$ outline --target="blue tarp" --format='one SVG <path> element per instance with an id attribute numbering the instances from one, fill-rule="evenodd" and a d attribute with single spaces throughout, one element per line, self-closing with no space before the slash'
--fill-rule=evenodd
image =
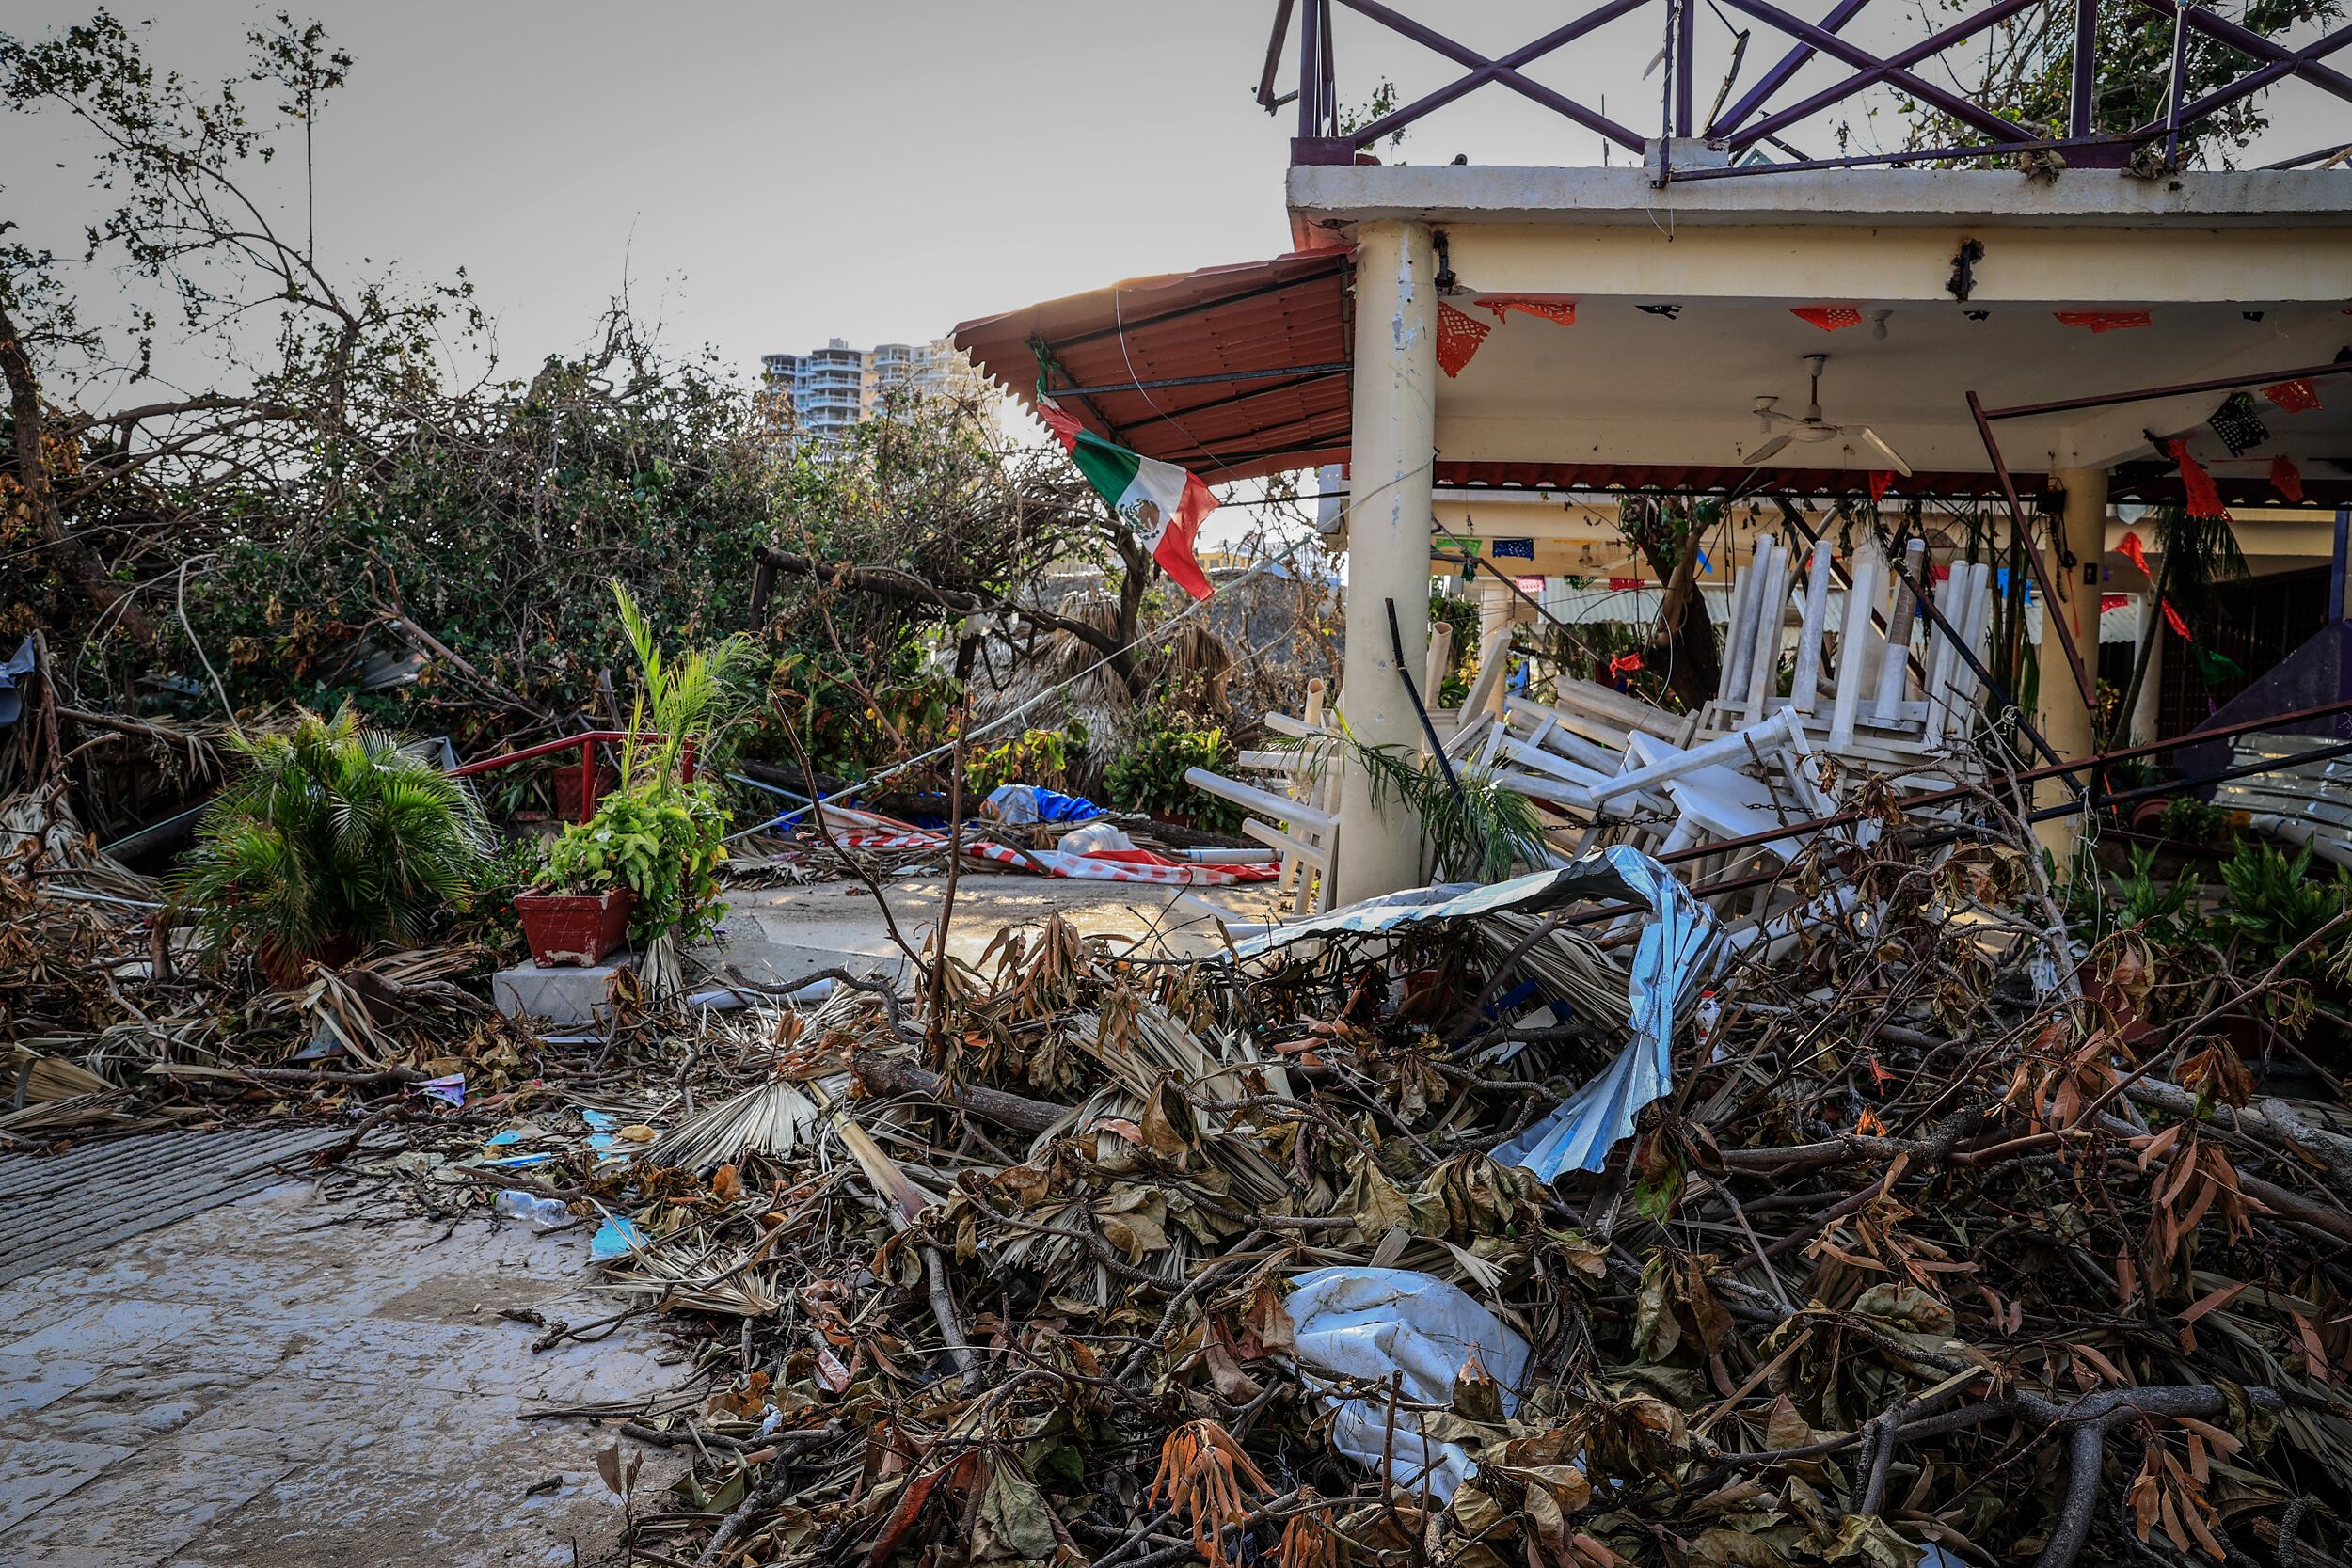
<path id="1" fill-rule="evenodd" d="M 22 714 L 23 697 L 19 686 L 20 677 L 33 673 L 36 661 L 32 639 L 28 635 L 6 662 L 0 662 L 0 729 L 12 728 Z"/>
<path id="2" fill-rule="evenodd" d="M 1088 821 L 1107 815 L 1104 808 L 1089 800 L 1032 785 L 1009 784 L 998 786 L 986 799 L 998 819 L 1009 825 Z"/>

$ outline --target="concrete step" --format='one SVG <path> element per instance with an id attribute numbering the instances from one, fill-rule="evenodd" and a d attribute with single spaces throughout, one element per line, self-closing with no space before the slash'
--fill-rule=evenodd
<path id="1" fill-rule="evenodd" d="M 542 966 L 531 961 L 495 973 L 492 983 L 494 1004 L 508 1017 L 538 1019 L 553 1031 L 599 1029 L 611 1014 L 612 983 L 619 974 L 637 968 L 636 955 L 622 953 L 596 966 Z"/>

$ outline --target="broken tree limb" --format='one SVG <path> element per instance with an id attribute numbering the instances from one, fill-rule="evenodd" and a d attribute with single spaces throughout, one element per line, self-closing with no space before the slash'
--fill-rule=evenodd
<path id="1" fill-rule="evenodd" d="M 1127 650 L 1120 636 L 1085 622 L 1028 604 L 1017 604 L 999 595 L 941 587 L 915 574 L 896 568 L 831 562 L 768 546 L 757 552 L 756 562 L 774 570 L 808 578 L 821 585 L 874 594 L 934 607 L 960 617 L 985 612 L 1017 616 L 1050 630 L 1065 633 L 1118 664 Z"/>
<path id="2" fill-rule="evenodd" d="M 43 438 L 48 426 L 36 372 L 12 315 L 0 307 L 0 378 L 7 382 L 13 430 L 17 488 L 23 493 L 34 531 L 57 562 L 64 576 L 103 611 L 114 613 L 127 637 L 143 645 L 154 641 L 153 625 L 131 599 L 131 588 L 112 579 L 83 541 L 70 533 L 59 516 L 49 478 L 49 460 Z"/>
<path id="3" fill-rule="evenodd" d="M 2134 1101 L 2176 1117 L 2209 1119 L 2214 1125 L 2247 1136 L 2290 1148 L 2341 1174 L 2352 1172 L 2352 1137 L 2314 1124 L 2289 1103 L 2274 1097 L 2263 1100 L 2253 1108 L 2244 1109 L 2202 1102 L 2194 1092 L 2162 1080 L 2142 1079 L 2132 1084 L 2126 1092 Z"/>
<path id="4" fill-rule="evenodd" d="M 2079 1555 L 2093 1518 L 2104 1461 L 2106 1433 L 2113 1426 L 2150 1416 L 2208 1418 L 2226 1413 L 2230 1401 L 2222 1389 L 2210 1384 L 2106 1389 L 2062 1406 L 2026 1393 L 2018 1395 L 2019 1413 L 2044 1428 L 2067 1429 L 2067 1479 L 2059 1517 L 2035 1568 L 2070 1568 Z M 2257 1408 L 2272 1413 L 2284 1408 L 2284 1401 L 2274 1387 L 2251 1385 L 2241 1390 Z"/>
<path id="5" fill-rule="evenodd" d="M 1068 1117 L 1072 1108 L 1030 1099 L 998 1089 L 957 1084 L 902 1059 L 863 1053 L 851 1062 L 851 1069 L 870 1094 L 883 1095 L 912 1094 L 1019 1132 L 1040 1135 Z"/>
<path id="6" fill-rule="evenodd" d="M 487 675 L 413 620 L 395 610 L 379 607 L 377 611 L 387 626 L 423 648 L 425 652 L 465 675 L 490 695 L 521 712 L 537 714 L 541 711 L 518 694 Z"/>
<path id="7" fill-rule="evenodd" d="M 943 1253 L 937 1245 L 926 1243 L 922 1248 L 930 1304 L 947 1351 L 967 1388 L 978 1369 L 977 1360 L 964 1335 L 948 1281 Z"/>

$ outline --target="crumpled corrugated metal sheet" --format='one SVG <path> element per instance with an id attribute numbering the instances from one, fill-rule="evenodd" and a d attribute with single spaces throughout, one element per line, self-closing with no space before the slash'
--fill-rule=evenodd
<path id="1" fill-rule="evenodd" d="M 309 1173 L 303 1156 L 353 1135 L 348 1126 L 262 1125 L 225 1131 L 173 1131 L 83 1144 L 64 1153 L 0 1156 L 0 1203 L 10 1218 L 0 1233 L 0 1286 L 56 1265 L 83 1253 L 136 1236 Z"/>
<path id="2" fill-rule="evenodd" d="M 1599 1171 L 1613 1145 L 1632 1132 L 1639 1111 L 1670 1088 L 1672 1023 L 1680 998 L 1700 974 L 1715 927 L 1711 914 L 1657 862 L 1625 846 L 1604 851 L 1652 914 L 1640 938 L 1630 968 L 1631 1037 L 1615 1060 L 1547 1117 L 1492 1152 L 1494 1160 L 1529 1168 L 1548 1181 L 1568 1169 Z"/>
<path id="3" fill-rule="evenodd" d="M 1408 890 L 1291 923 L 1236 944 L 1236 955 L 1247 958 L 1310 937 L 1388 932 L 1510 911 L 1538 912 L 1574 902 L 1618 897 L 1651 911 L 1631 961 L 1629 988 L 1632 1035 L 1618 1058 L 1546 1117 L 1492 1152 L 1496 1161 L 1526 1166 L 1548 1180 L 1567 1169 L 1599 1170 L 1612 1146 L 1631 1132 L 1639 1111 L 1669 1088 L 1672 1023 L 1680 998 L 1698 975 L 1716 928 L 1710 913 L 1654 859 L 1619 844 L 1559 868 L 1487 885 L 1449 884 Z"/>
<path id="4" fill-rule="evenodd" d="M 1541 912 L 1573 902 L 1614 898 L 1655 906 L 1649 892 L 1651 872 L 1663 879 L 1665 872 L 1641 852 L 1623 847 L 1613 847 L 1560 868 L 1538 872 L 1493 884 L 1452 883 L 1405 890 L 1292 922 L 1235 944 L 1236 956 L 1247 958 L 1311 937 L 1349 933 L 1370 935 L 1423 924 L 1438 924 L 1505 911 Z"/>

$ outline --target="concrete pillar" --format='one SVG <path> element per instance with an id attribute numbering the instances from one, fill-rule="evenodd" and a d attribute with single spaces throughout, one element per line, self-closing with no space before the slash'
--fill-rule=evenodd
<path id="1" fill-rule="evenodd" d="M 1486 640 L 1511 620 L 1516 601 L 1508 587 L 1481 573 L 1479 593 L 1479 641 L 1482 647 Z"/>
<path id="2" fill-rule="evenodd" d="M 2061 626 L 2069 631 L 2087 669 L 2095 674 L 2101 586 L 2085 580 L 2084 565 L 2097 566 L 2104 555 L 2109 477 L 2104 469 L 2071 468 L 2053 471 L 2052 479 L 2065 493 L 2060 534 L 2075 563 L 2065 583 L 2053 585 L 2065 594 L 2064 603 L 2043 605 L 2042 630 L 2038 651 L 2041 734 L 2061 759 L 2072 761 L 2091 755 L 2095 748 L 2094 716 L 2084 702 L 2063 647 Z M 2054 817 L 2037 825 L 2037 839 L 2050 851 L 2062 877 L 2068 872 L 2084 825 L 2078 816 Z M 2036 806 L 2045 807 L 2065 802 L 2076 793 L 2062 780 L 2050 780 L 2037 788 Z"/>
<path id="3" fill-rule="evenodd" d="M 1356 261 L 1355 358 L 1345 583 L 1346 645 L 1339 706 L 1355 739 L 1367 746 L 1395 746 L 1407 757 L 1418 752 L 1422 736 L 1399 675 L 1389 632 L 1387 601 L 1396 604 L 1406 670 L 1419 673 L 1427 648 L 1436 387 L 1436 296 L 1430 227 L 1419 222 L 1379 221 L 1359 226 Z M 1365 771 L 1351 764 L 1342 773 L 1334 894 L 1343 904 L 1420 884 L 1424 840 L 1421 824 L 1396 803 L 1375 809 Z"/>
<path id="4" fill-rule="evenodd" d="M 2135 660 L 2145 648 L 2147 661 L 2144 678 L 2128 722 L 2129 742 L 2137 746 L 2154 742 L 2158 737 L 2163 672 L 2165 621 L 2152 583 L 2143 596 L 2139 616 Z"/>

